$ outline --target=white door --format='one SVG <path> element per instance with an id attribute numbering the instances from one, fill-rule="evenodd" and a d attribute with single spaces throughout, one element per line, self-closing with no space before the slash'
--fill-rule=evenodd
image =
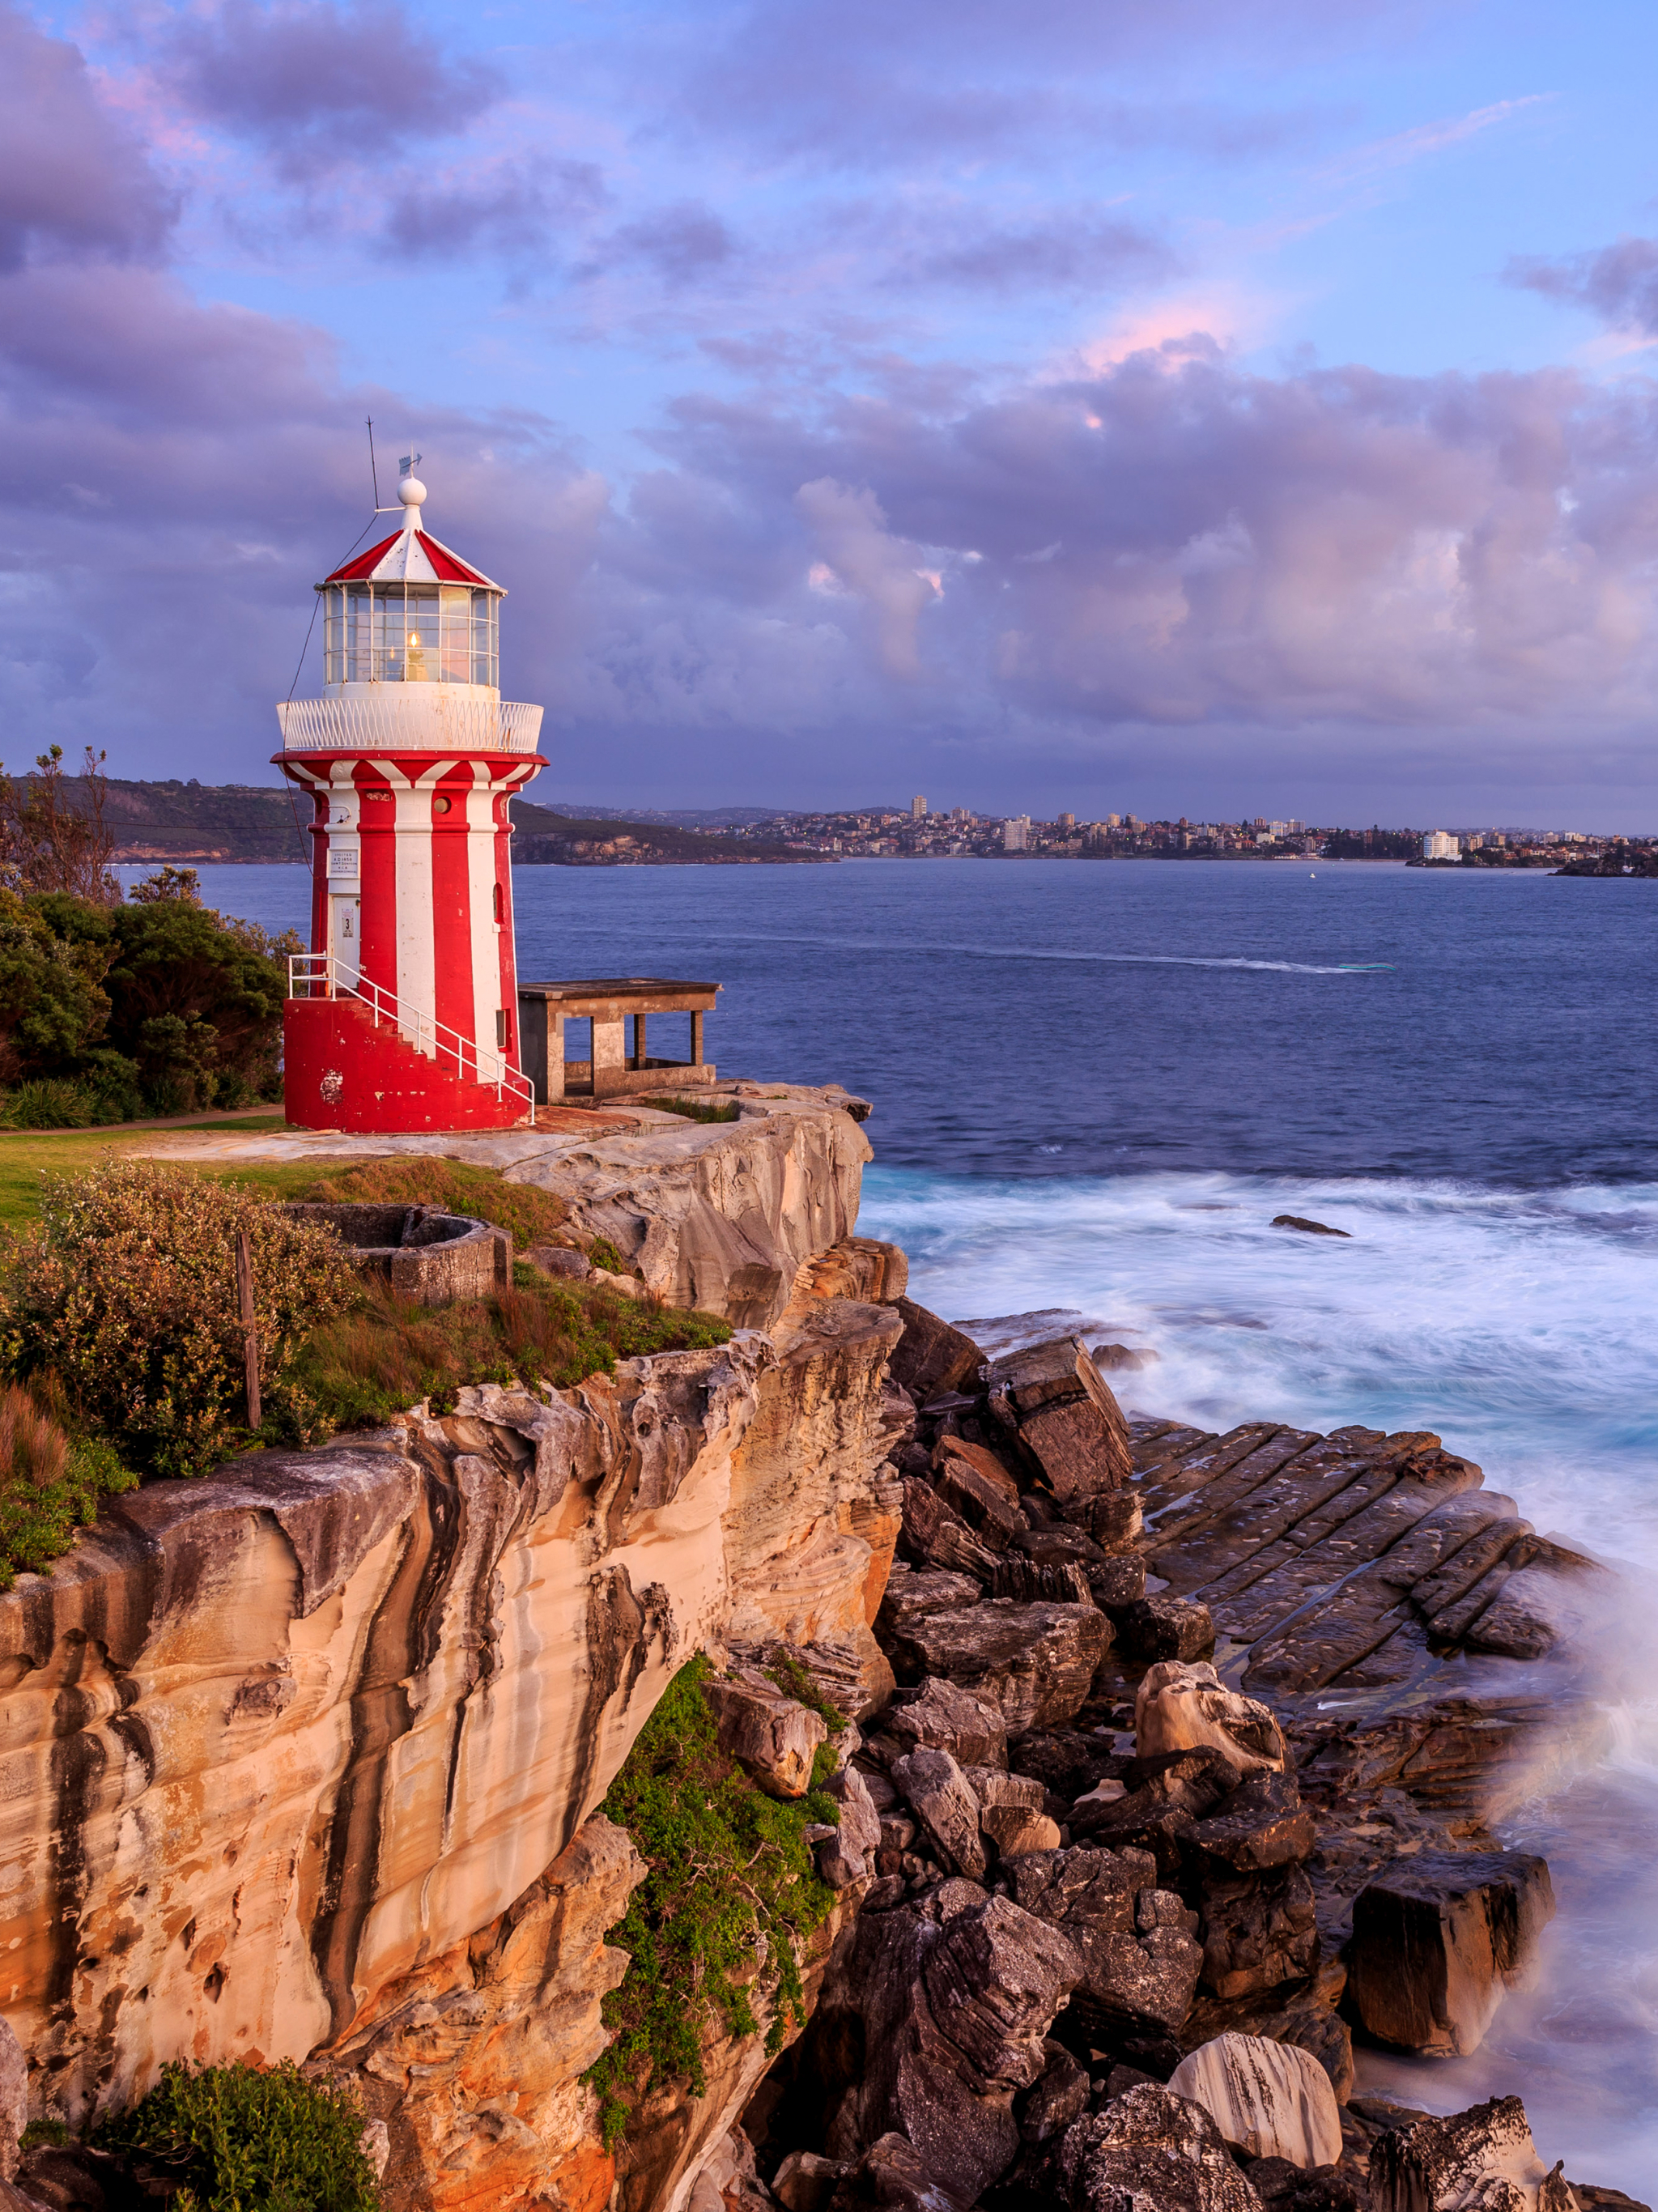
<path id="1" fill-rule="evenodd" d="M 361 901 L 357 894 L 333 894 L 331 899 L 331 948 L 337 963 L 341 988 L 353 988 L 359 977 Z"/>

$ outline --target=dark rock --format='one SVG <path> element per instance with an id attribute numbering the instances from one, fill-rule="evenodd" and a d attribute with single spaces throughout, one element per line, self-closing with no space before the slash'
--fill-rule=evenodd
<path id="1" fill-rule="evenodd" d="M 891 1571 L 874 1626 L 878 1641 L 899 1673 L 912 1681 L 928 1670 L 920 1663 L 913 1631 L 929 1615 L 971 1605 L 981 1595 L 982 1584 L 964 1573 L 938 1570 L 916 1571 L 899 1563 Z"/>
<path id="2" fill-rule="evenodd" d="M 1105 1558 L 1101 1547 L 1086 1531 L 1061 1522 L 1052 1525 L 1028 1528 L 1014 1536 L 1011 1549 L 1024 1554 L 1038 1565 L 1052 1565 L 1073 1560 L 1086 1568 Z M 1024 1498 L 1027 1511 L 1031 1499 L 1039 1493 L 1025 1492 Z"/>
<path id="3" fill-rule="evenodd" d="M 987 1872 L 987 1859 L 981 1831 L 981 1806 L 956 1759 L 947 1751 L 923 1746 L 897 1760 L 890 1771 L 891 1779 L 908 1801 L 941 1863 L 976 1881 Z"/>
<path id="4" fill-rule="evenodd" d="M 902 1514 L 900 1542 L 907 1559 L 921 1569 L 970 1577 L 979 1587 L 987 1586 L 994 1574 L 998 1553 L 962 1517 L 930 1482 L 915 1474 L 907 1474 L 902 1484 Z"/>
<path id="5" fill-rule="evenodd" d="M 1224 1754 L 1208 1747 L 1133 1761 L 1129 1769 L 1127 1794 L 1114 1802 L 1095 1801 L 1073 1805 L 1070 1823 L 1073 1836 L 1117 1849 L 1127 1845 L 1152 1853 L 1163 1879 L 1175 1878 L 1183 1863 L 1184 1842 L 1193 1823 L 1213 1813 L 1233 1787 L 1234 1773 Z"/>
<path id="6" fill-rule="evenodd" d="M 986 1370 L 992 1409 L 1017 1437 L 1021 1451 L 1052 1492 L 1066 1517 L 1086 1523 L 1092 1500 L 1124 1486 L 1132 1472 L 1132 1443 L 1120 1407 L 1078 1338 L 1063 1337 L 1005 1356 Z"/>
<path id="7" fill-rule="evenodd" d="M 1417 2207 L 1492 2207 L 1500 2212 L 1535 2201 L 1539 2212 L 1570 2212 L 1570 2201 L 1557 2166 L 1551 2176 L 1537 2154 L 1521 2098 L 1497 2098 L 1446 2118 L 1430 2117 L 1386 2130 L 1376 2138 L 1370 2150 L 1371 2195 L 1379 2212 L 1417 2212 Z"/>
<path id="8" fill-rule="evenodd" d="M 1009 1741 L 1008 1761 L 1016 1771 L 1037 1778 L 1051 1795 L 1062 1800 L 1066 1806 L 1107 1778 L 1120 1778 L 1130 1762 L 1113 1751 L 1111 1737 L 1067 1729 L 1057 1729 L 1048 1731 L 1017 1735 Z"/>
<path id="9" fill-rule="evenodd" d="M 52 2212 L 125 2212 L 146 2199 L 122 2160 L 76 2142 L 61 2145 L 41 2145 L 23 2153 L 16 2177 L 16 2189 L 32 2208 L 43 2205 Z"/>
<path id="10" fill-rule="evenodd" d="M 1131 1551 L 1142 1533 L 1143 1514 L 1140 1501 L 1134 1490 L 1125 1488 L 1101 1494 L 1092 1501 L 1087 1518 L 1090 1533 L 1108 1555 L 1120 1555 Z"/>
<path id="11" fill-rule="evenodd" d="M 1047 2066 L 1039 2081 L 1016 2104 L 1021 2136 L 1026 2145 L 1041 2145 L 1062 2134 L 1090 2107 L 1090 2083 L 1087 2072 L 1062 2045 L 1050 2040 L 1046 2045 Z"/>
<path id="12" fill-rule="evenodd" d="M 830 2212 L 966 2212 L 964 2199 L 953 2196 L 929 2174 L 908 2140 L 895 2131 L 878 2139 L 836 2188 L 829 2201 Z"/>
<path id="13" fill-rule="evenodd" d="M 1235 2164 L 1215 2124 L 1201 2108 L 1160 2087 L 1139 2085 L 1112 2100 L 1102 2111 L 1078 2120 L 1064 2137 L 1059 2160 L 1073 2212 L 1260 2212 L 1260 2198 Z"/>
<path id="14" fill-rule="evenodd" d="M 1105 2045 L 1148 2029 L 1173 2034 L 1183 2024 L 1195 1990 L 1202 1956 L 1200 1947 L 1173 1914 L 1184 1912 L 1177 1899 L 1169 1899 L 1174 1912 L 1140 1914 L 1139 1899 L 1153 1893 L 1144 1867 L 1108 1851 L 1073 1848 L 1022 1856 L 1011 1869 L 1015 1898 L 1023 1908 L 1060 1929 L 1075 1946 L 1083 1970 L 1071 2006 L 1080 2025 Z"/>
<path id="15" fill-rule="evenodd" d="M 1134 1349 L 1118 1343 L 1102 1343 L 1090 1347 L 1090 1356 L 1096 1369 L 1102 1371 L 1136 1371 L 1144 1370 L 1158 1362 L 1159 1354 L 1150 1349 Z"/>
<path id="16" fill-rule="evenodd" d="M 1022 1603 L 1040 1602 L 1095 1604 L 1096 1601 L 1083 1567 L 1072 1560 L 1042 1565 L 1023 1555 L 1015 1554 L 998 1561 L 989 1587 L 991 1595 Z"/>
<path id="17" fill-rule="evenodd" d="M 1087 1698 L 1095 1673 L 1112 1639 L 1110 1623 L 1093 1607 L 1044 1603 L 1022 1605 L 990 1599 L 961 1610 L 926 1613 L 908 1622 L 903 1639 L 888 1647 L 898 1674 L 932 1674 L 958 1682 L 998 1705 L 1010 1731 L 1060 1725 L 1071 1719 Z"/>
<path id="18" fill-rule="evenodd" d="M 1569 2183 L 1582 2212 L 1652 2212 L 1652 2208 L 1639 2203 L 1619 2190 L 1576 2182 Z"/>
<path id="19" fill-rule="evenodd" d="M 962 1767 L 1006 1767 L 1008 1758 L 1007 1733 L 998 1706 L 950 1682 L 929 1675 L 913 1691 L 900 1691 L 883 1718 L 884 1731 L 902 1741 L 907 1748 L 923 1744 L 949 1752 Z"/>
<path id="20" fill-rule="evenodd" d="M 1266 2212 L 1370 2212 L 1370 2197 L 1361 2182 L 1345 2178 L 1333 2166 L 1307 2171 L 1278 2158 L 1253 2161 L 1248 2167 L 1248 2177 Z"/>
<path id="21" fill-rule="evenodd" d="M 952 1436 L 942 1438 L 934 1453 L 933 1486 L 940 1498 L 995 1552 L 1004 1552 L 1013 1536 L 1025 1529 L 1017 1487 L 989 1449 Z"/>
<path id="22" fill-rule="evenodd" d="M 811 2152 L 797 2150 L 784 2157 L 770 2184 L 770 2196 L 788 2212 L 826 2212 L 838 2185 L 851 2179 L 855 2170 L 838 2161 L 828 2160 Z"/>
<path id="23" fill-rule="evenodd" d="M 1093 1601 L 1114 1620 L 1120 1610 L 1141 1600 L 1145 1595 L 1147 1570 L 1145 1558 L 1128 1553 L 1089 1564 L 1085 1570 Z"/>
<path id="24" fill-rule="evenodd" d="M 1147 1662 L 1170 1660 L 1187 1662 L 1207 1658 L 1213 1652 L 1216 1632 L 1207 1607 L 1195 1601 L 1157 1594 L 1113 1613 L 1119 1645 L 1128 1656 Z"/>
<path id="25" fill-rule="evenodd" d="M 839 1890 L 875 1871 L 875 1856 L 882 1843 L 883 1825 L 863 1774 L 854 1766 L 840 1769 L 823 1784 L 823 1790 L 839 1808 L 839 1821 L 835 1837 L 819 1846 L 816 1856 L 820 1876 L 831 1888 Z"/>
<path id="26" fill-rule="evenodd" d="M 1555 1912 L 1547 1863 L 1533 1855 L 1505 1852 L 1424 1854 L 1398 1862 L 1383 1875 L 1366 1885 L 1354 1904 L 1349 1994 L 1367 2033 L 1396 2047 L 1436 2054 L 1466 2054 L 1478 2047 L 1507 1988 L 1522 1980 L 1530 1965 L 1538 1936 Z"/>
<path id="27" fill-rule="evenodd" d="M 1310 1234 L 1351 1238 L 1351 1233 L 1304 1218 L 1286 1214 L 1273 1217 L 1271 1225 Z"/>
<path id="28" fill-rule="evenodd" d="M 1260 1871 L 1307 1860 L 1315 1847 L 1316 1834 L 1312 1813 L 1302 1806 L 1294 1778 L 1286 1773 L 1267 1771 L 1246 1777 L 1223 1801 L 1212 1814 L 1194 1822 L 1187 1838 L 1193 1848 L 1238 1872 Z"/>
<path id="29" fill-rule="evenodd" d="M 1139 2086 L 1163 2086 L 1157 2077 L 1131 2065 L 1118 2063 L 1112 2066 L 1101 2087 L 1096 2104 L 1102 2105 L 1124 2094 L 1131 2088 Z"/>
<path id="30" fill-rule="evenodd" d="M 1294 1865 L 1272 1875 L 1214 1875 L 1204 1883 L 1200 1904 L 1204 1942 L 1202 1979 L 1205 1986 L 1221 1998 L 1243 1996 L 1307 1978 L 1315 1970 L 1320 1953 L 1315 1902 L 1310 1881 L 1302 1868 Z"/>
<path id="31" fill-rule="evenodd" d="M 896 1301 L 896 1310 L 904 1325 L 903 1333 L 890 1358 L 889 1372 L 891 1379 L 908 1391 L 916 1404 L 925 1408 L 932 1400 L 956 1391 L 983 1365 L 983 1353 L 973 1340 L 926 1309 L 904 1297 Z"/>
<path id="32" fill-rule="evenodd" d="M 967 2206 L 1008 2168 L 1021 2148 L 1012 2099 L 1040 2080 L 1048 2063 L 1044 2039 L 1082 1971 L 1075 1950 L 1060 1932 L 1002 1897 L 986 1898 L 965 1882 L 943 1886 L 962 1894 L 962 1909 L 951 1910 L 944 1892 L 872 1917 L 861 1914 L 826 1977 L 803 2063 L 810 2069 L 824 2039 L 847 2040 L 847 2021 L 854 2021 L 863 2063 L 838 2095 L 823 2144 L 828 2155 L 858 2158 L 886 2134 L 902 2132 L 930 2179 Z"/>

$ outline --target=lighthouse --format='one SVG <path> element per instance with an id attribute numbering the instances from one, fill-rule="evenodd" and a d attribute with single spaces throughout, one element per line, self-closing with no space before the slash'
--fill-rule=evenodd
<path id="1" fill-rule="evenodd" d="M 536 750 L 543 708 L 501 700 L 498 677 L 499 611 L 506 591 L 422 526 L 427 493 L 412 453 L 401 464 L 402 527 L 318 583 L 323 618 L 324 694 L 278 705 L 282 746 L 274 763 L 310 799 L 313 857 L 311 952 L 293 958 L 283 1024 L 286 1109 L 289 1121 L 309 1127 L 389 1133 L 511 1127 L 533 1118 L 534 1094 L 520 1067 L 507 802 L 546 763 Z"/>

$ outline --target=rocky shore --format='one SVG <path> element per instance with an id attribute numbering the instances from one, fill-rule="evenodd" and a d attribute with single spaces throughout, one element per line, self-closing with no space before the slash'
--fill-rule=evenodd
<path id="1" fill-rule="evenodd" d="M 749 2107 L 719 2179 L 727 2205 L 813 2212 L 963 2209 L 1329 2212 L 1559 2212 L 1634 2202 L 1550 2170 L 1512 2096 L 1446 2120 L 1354 2094 L 1353 2039 L 1431 2055 L 1475 2049 L 1508 1989 L 1524 1984 L 1554 1903 L 1545 1862 L 1503 1847 L 1489 1824 L 1553 1735 L 1587 1726 L 1571 1639 L 1603 1571 L 1536 1532 L 1435 1435 L 1245 1425 L 1221 1437 L 1124 1413 L 1079 1338 L 1029 1343 L 1001 1356 L 906 1300 L 887 1386 L 904 1499 L 899 1553 L 874 1626 L 899 1686 L 848 1759 L 839 1832 L 823 1846 L 827 1878 L 862 1892 L 858 1918 L 831 1958 L 811 2025 Z M 982 1331 L 988 1343 L 1021 1336 L 1017 1316 Z"/>

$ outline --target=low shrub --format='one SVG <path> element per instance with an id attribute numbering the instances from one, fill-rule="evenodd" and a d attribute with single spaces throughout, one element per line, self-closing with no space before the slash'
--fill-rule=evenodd
<path id="1" fill-rule="evenodd" d="M 568 1212 L 564 1200 L 532 1185 L 506 1182 L 499 1171 L 440 1157 L 421 1156 L 378 1159 L 325 1175 L 304 1193 L 307 1201 L 323 1203 L 425 1204 L 484 1220 L 509 1231 L 519 1249 L 558 1240 Z"/>
<path id="2" fill-rule="evenodd" d="M 613 2146 L 627 2127 L 630 2106 L 664 2081 L 683 2081 L 695 2097 L 707 2090 L 701 2039 L 708 2029 L 743 2037 L 758 2033 L 756 2001 L 769 2000 L 773 2015 L 766 2047 L 773 2052 L 805 2014 L 798 1947 L 831 1910 L 834 1893 L 819 1880 L 804 1831 L 809 1822 L 837 1819 L 834 1802 L 815 1792 L 792 1804 L 770 1799 L 718 1751 L 716 1723 L 702 1688 L 714 1669 L 701 1656 L 677 1673 L 634 1745 L 604 1802 L 606 1817 L 628 1830 L 650 1871 L 606 1940 L 631 1954 L 627 1977 L 604 2001 L 603 2015 L 615 2039 L 586 2077 L 600 2094 L 604 2142 Z"/>
<path id="3" fill-rule="evenodd" d="M 355 1311 L 312 1333 L 297 1353 L 294 1379 L 318 1429 L 337 1430 L 383 1423 L 423 1398 L 438 1412 L 452 1410 L 458 1388 L 488 1382 L 567 1388 L 596 1373 L 613 1373 L 616 1359 L 663 1351 L 709 1347 L 728 1340 L 732 1326 L 719 1316 L 629 1298 L 605 1290 L 536 1279 L 481 1300 L 432 1310 L 374 1286 Z"/>
<path id="4" fill-rule="evenodd" d="M 312 1433 L 314 1418 L 288 1373 L 303 1335 L 358 1304 L 361 1289 L 333 1230 L 290 1218 L 255 1194 L 144 1162 L 115 1160 L 80 1174 L 47 1179 L 38 1228 L 16 1242 L 0 1302 L 0 1353 L 20 1380 L 55 1370 L 79 1418 L 102 1428 L 146 1474 L 197 1476 L 224 1458 L 244 1436 L 244 1342 L 234 1263 L 239 1231 L 250 1237 L 262 1389 L 272 1410 L 301 1441 Z"/>
<path id="5" fill-rule="evenodd" d="M 137 2153 L 167 2169 L 181 2185 L 171 2199 L 173 2212 L 376 2212 L 381 2200 L 374 2169 L 361 2147 L 362 2112 L 343 2090 L 306 2080 L 291 2062 L 269 2068 L 241 2063 L 194 2070 L 179 2063 L 167 2064 L 158 2084 L 131 2111 L 100 2127 L 94 2140 L 99 2148 Z"/>
<path id="6" fill-rule="evenodd" d="M 114 1447 L 99 1439 L 74 1437 L 27 1391 L 13 1384 L 0 1389 L 0 1590 L 11 1589 L 17 1572 L 39 1571 L 71 1547 L 76 1530 L 94 1521 L 103 1498 L 135 1487 L 137 1475 L 123 1468 Z"/>
<path id="7" fill-rule="evenodd" d="M 699 1123 L 713 1124 L 735 1122 L 740 1118 L 740 1108 L 735 1099 L 717 1104 L 693 1098 L 664 1094 L 649 1094 L 648 1103 L 653 1106 Z"/>

